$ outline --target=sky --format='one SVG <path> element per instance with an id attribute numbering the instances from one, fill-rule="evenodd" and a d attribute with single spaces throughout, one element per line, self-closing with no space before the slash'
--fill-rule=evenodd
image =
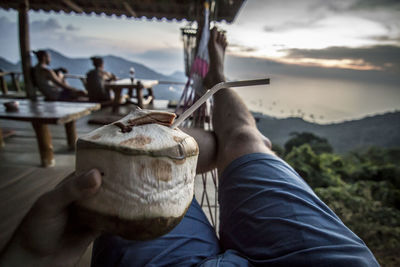
<path id="1" fill-rule="evenodd" d="M 400 35 L 400 0 L 338 0 L 334 1 L 316 0 L 253 0 L 245 2 L 233 24 L 221 23 L 217 24 L 226 31 L 229 44 L 226 69 L 227 78 L 235 79 L 256 78 L 262 76 L 271 77 L 271 85 L 267 88 L 249 88 L 246 92 L 238 91 L 252 110 L 283 117 L 294 115 L 323 123 L 345 120 L 400 109 Z M 59 14 L 38 12 L 30 12 L 31 49 L 52 48 L 70 57 L 88 57 L 94 55 L 107 55 L 111 54 L 139 62 L 164 74 L 170 74 L 178 70 L 183 71 L 183 47 L 179 29 L 188 23 L 120 18 L 92 15 Z M 0 10 L 0 31 L 2 35 L 0 42 L 0 56 L 14 62 L 19 60 L 17 32 L 17 12 Z"/>

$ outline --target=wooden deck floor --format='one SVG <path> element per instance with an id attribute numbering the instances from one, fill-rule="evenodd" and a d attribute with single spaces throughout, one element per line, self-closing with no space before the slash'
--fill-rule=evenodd
<path id="1" fill-rule="evenodd" d="M 40 156 L 34 132 L 31 123 L 7 120 L 0 120 L 0 127 L 4 130 L 14 130 L 15 134 L 5 139 L 5 146 L 0 149 L 0 219 L 0 250 L 4 247 L 27 212 L 39 196 L 55 187 L 59 182 L 69 174 L 74 171 L 75 165 L 75 159 L 74 152 L 69 150 L 67 144 L 65 130 L 63 125 L 51 125 L 50 128 L 52 136 L 56 166 L 49 168 L 42 168 L 40 165 Z M 100 126 L 87 124 L 89 118 L 87 117 L 77 121 L 77 129 L 78 135 L 91 131 Z M 80 266 L 89 266 L 90 260 L 90 251 L 82 259 Z"/>
<path id="2" fill-rule="evenodd" d="M 75 165 L 75 156 L 74 152 L 68 150 L 65 132 L 63 125 L 51 125 L 50 129 L 52 136 L 56 166 L 49 168 L 44 168 L 40 167 L 40 159 L 35 134 L 30 123 L 7 120 L 0 120 L 0 127 L 4 130 L 14 130 L 16 134 L 5 139 L 5 146 L 0 149 L 0 245 L 0 251 L 2 250 L 25 215 L 37 198 L 44 193 L 52 189 L 69 174 L 74 171 Z M 78 135 L 87 133 L 101 126 L 99 125 L 88 124 L 88 120 L 94 117 L 108 116 L 111 112 L 107 108 L 77 121 L 77 131 Z M 90 246 L 78 266 L 90 266 L 91 248 Z M 195 185 L 196 198 L 200 201 L 202 193 L 202 183 L 201 179 L 196 179 L 196 187 Z M 210 208 L 214 213 L 215 209 L 214 200 L 215 200 L 212 182 L 207 182 L 212 204 Z M 208 215 L 208 207 L 203 208 Z M 127 111 L 126 109 L 121 112 Z"/>

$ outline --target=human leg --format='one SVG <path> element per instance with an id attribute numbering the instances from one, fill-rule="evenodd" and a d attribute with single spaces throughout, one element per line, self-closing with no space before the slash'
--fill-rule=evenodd
<path id="1" fill-rule="evenodd" d="M 224 250 L 234 250 L 255 265 L 270 266 L 324 266 L 328 264 L 332 266 L 376 266 L 377 262 L 363 242 L 343 224 L 337 216 L 319 199 L 301 177 L 287 164 L 273 154 L 257 129 L 253 118 L 239 97 L 231 89 L 223 89 L 214 96 L 215 103 L 213 117 L 213 123 L 218 145 L 218 167 L 221 174 L 219 190 L 220 216 L 220 237 L 221 245 Z M 211 62 L 209 79 L 216 83 L 223 81 L 223 53 L 226 43 L 224 36 L 212 31 L 209 49 Z"/>
<path id="2" fill-rule="evenodd" d="M 265 141 L 265 137 L 258 131 L 254 118 L 247 108 L 240 97 L 231 89 L 228 88 L 219 90 L 214 96 L 213 125 L 218 144 L 217 153 L 217 160 L 218 168 L 220 172 L 231 162 L 235 159 L 245 154 L 261 152 L 266 153 L 272 153 Z M 224 72 L 224 57 L 225 49 L 227 44 L 225 35 L 219 32 L 214 28 L 211 32 L 209 45 L 210 61 L 210 69 L 205 81 L 207 87 L 211 87 L 221 81 L 225 81 Z"/>
<path id="3" fill-rule="evenodd" d="M 181 128 L 182 131 L 193 137 L 196 141 L 198 145 L 199 149 L 199 153 L 196 171 L 196 173 L 204 173 L 213 169 L 216 168 L 217 160 L 217 142 L 216 137 L 214 132 L 201 129 L 197 128 Z"/>
<path id="4" fill-rule="evenodd" d="M 300 176 L 286 163 L 274 155 L 262 153 L 254 153 L 237 158 L 223 172 L 219 188 L 220 216 L 220 241 L 223 250 L 232 249 L 237 251 L 254 265 L 284 266 L 378 266 L 374 257 L 362 240 L 347 228 L 341 221 L 316 195 Z"/>

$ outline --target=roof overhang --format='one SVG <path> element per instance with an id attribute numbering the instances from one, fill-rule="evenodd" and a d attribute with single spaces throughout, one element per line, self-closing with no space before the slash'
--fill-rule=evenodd
<path id="1" fill-rule="evenodd" d="M 110 16 L 125 16 L 131 18 L 141 18 L 176 21 L 186 20 L 191 21 L 198 20 L 202 13 L 203 5 L 204 1 L 198 0 L 107 0 L 29 0 L 29 9 L 35 11 L 75 13 L 80 14 L 104 14 Z M 233 22 L 245 0 L 216 0 L 211 2 L 211 19 L 215 21 L 225 21 L 229 23 Z M 13 9 L 18 10 L 21 4 L 25 3 L 25 0 L 0 0 L 0 7 L 6 9 Z"/>

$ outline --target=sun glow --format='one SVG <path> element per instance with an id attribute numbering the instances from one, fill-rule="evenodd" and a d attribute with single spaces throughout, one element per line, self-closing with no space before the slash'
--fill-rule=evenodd
<path id="1" fill-rule="evenodd" d="M 382 70 L 382 67 L 372 65 L 360 59 L 326 59 L 304 58 L 285 58 L 277 60 L 283 63 L 300 65 L 305 66 L 310 66 L 330 68 L 350 69 L 359 70 Z"/>

